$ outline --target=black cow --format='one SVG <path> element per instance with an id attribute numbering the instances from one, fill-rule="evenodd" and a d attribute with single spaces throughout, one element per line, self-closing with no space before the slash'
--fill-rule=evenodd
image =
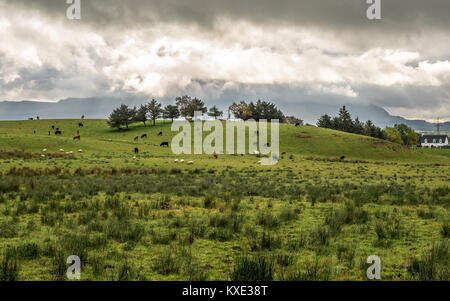
<path id="1" fill-rule="evenodd" d="M 136 146 L 134 149 L 134 153 L 137 154 L 139 153 L 139 150 Z"/>
<path id="2" fill-rule="evenodd" d="M 301 126 L 300 125 L 300 123 L 295 123 L 295 127 Z"/>
<path id="3" fill-rule="evenodd" d="M 167 142 L 163 142 L 159 145 L 162 147 L 162 146 L 166 146 L 169 147 L 169 143 Z"/>
<path id="4" fill-rule="evenodd" d="M 147 134 L 143 134 L 142 136 L 141 134 L 141 139 L 147 138 Z"/>
<path id="5" fill-rule="evenodd" d="M 53 131 L 55 128 L 55 126 L 53 125 L 51 127 Z"/>
<path id="6" fill-rule="evenodd" d="M 62 135 L 62 131 L 58 130 L 56 130 L 55 133 L 55 135 Z"/>
<path id="7" fill-rule="evenodd" d="M 341 156 L 340 159 L 340 160 L 344 160 L 345 158 L 345 156 Z"/>
<path id="8" fill-rule="evenodd" d="M 159 132 L 158 135 L 158 136 L 162 136 L 163 134 L 163 132 Z"/>
<path id="9" fill-rule="evenodd" d="M 81 122 L 79 122 L 78 125 L 79 127 L 83 127 L 85 125 Z"/>

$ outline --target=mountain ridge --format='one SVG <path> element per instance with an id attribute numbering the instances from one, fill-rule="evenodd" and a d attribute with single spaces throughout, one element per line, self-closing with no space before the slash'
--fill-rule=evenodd
<path id="1" fill-rule="evenodd" d="M 26 100 L 16 102 L 10 101 L 0 101 L 0 120 L 22 120 L 38 116 L 43 119 L 58 118 L 77 118 L 84 115 L 88 118 L 102 119 L 107 118 L 110 112 L 116 107 L 123 103 L 132 106 L 138 106 L 148 101 L 146 99 L 138 98 L 133 99 L 92 97 L 90 98 L 70 98 L 62 99 L 57 102 L 41 102 Z M 297 103 L 287 102 L 274 102 L 288 115 L 295 115 L 304 120 L 306 123 L 315 124 L 321 115 L 328 114 L 331 116 L 337 115 L 339 109 L 342 105 L 346 106 L 353 117 L 357 117 L 362 121 L 371 120 L 379 127 L 392 126 L 397 123 L 403 123 L 416 130 L 432 131 L 436 130 L 436 123 L 431 123 L 424 120 L 413 120 L 389 114 L 384 108 L 371 104 L 360 104 L 356 103 L 338 104 L 328 104 L 308 102 L 301 102 Z M 440 124 L 441 131 L 450 131 L 450 122 L 444 122 Z"/>

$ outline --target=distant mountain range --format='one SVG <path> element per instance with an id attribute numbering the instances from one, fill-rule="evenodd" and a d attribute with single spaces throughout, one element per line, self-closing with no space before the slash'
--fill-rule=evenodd
<path id="1" fill-rule="evenodd" d="M 88 118 L 107 118 L 110 112 L 122 103 L 133 106 L 138 106 L 146 101 L 142 99 L 127 100 L 116 98 L 68 98 L 55 103 L 49 102 L 24 101 L 16 102 L 4 101 L 0 103 L 0 120 L 24 120 L 29 118 L 38 116 L 42 119 L 59 118 L 79 118 L 84 115 Z M 371 120 L 378 126 L 383 127 L 401 123 L 405 124 L 416 130 L 432 131 L 436 129 L 436 124 L 421 120 L 409 120 L 399 116 L 392 116 L 384 109 L 375 105 L 357 104 L 345 104 L 353 118 L 358 117 L 362 121 Z M 333 116 L 338 114 L 339 108 L 344 104 L 326 104 L 309 102 L 291 103 L 284 102 L 276 103 L 288 115 L 294 115 L 303 119 L 306 123 L 315 124 L 321 115 L 326 114 Z M 443 131 L 450 131 L 450 122 L 440 123 L 440 129 Z"/>

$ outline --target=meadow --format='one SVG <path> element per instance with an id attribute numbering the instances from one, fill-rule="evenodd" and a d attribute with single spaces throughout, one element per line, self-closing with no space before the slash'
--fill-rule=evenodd
<path id="1" fill-rule="evenodd" d="M 84 127 L 78 128 L 78 120 L 0 121 L 0 280 L 66 280 L 67 256 L 78 255 L 82 263 L 81 280 L 366 280 L 367 257 L 374 254 L 381 258 L 382 280 L 450 280 L 449 238 L 450 234 L 450 150 L 412 149 L 378 139 L 309 126 L 280 125 L 280 151 L 286 153 L 275 166 L 262 166 L 257 163 L 260 159 L 254 155 L 219 155 L 217 159 L 210 155 L 173 155 L 170 148 L 159 146 L 162 141 L 170 141 L 176 133 L 170 131 L 170 122 L 158 122 L 156 126 L 132 125 L 127 132 L 119 132 L 108 127 L 105 120 L 83 120 Z M 55 136 L 51 130 L 52 124 L 62 130 L 62 136 Z M 193 165 L 174 163 L 175 159 L 193 160 Z M 149 138 L 133 141 L 133 137 L 147 134 Z M 80 142 L 72 140 L 78 129 L 81 136 Z M 136 146 L 140 151 L 134 160 L 134 150 Z"/>

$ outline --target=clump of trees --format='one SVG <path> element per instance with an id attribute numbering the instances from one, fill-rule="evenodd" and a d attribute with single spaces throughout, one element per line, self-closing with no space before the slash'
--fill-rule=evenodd
<path id="1" fill-rule="evenodd" d="M 216 106 L 209 108 L 209 112 L 203 100 L 186 95 L 175 98 L 175 105 L 167 105 L 164 107 L 157 101 L 153 98 L 149 103 L 141 105 L 139 108 L 134 107 L 132 108 L 124 104 L 114 110 L 109 117 L 108 123 L 111 127 L 120 129 L 124 125 L 127 129 L 130 123 L 143 122 L 146 127 L 148 121 L 152 121 L 153 125 L 156 125 L 156 120 L 160 118 L 172 120 L 181 117 L 194 117 L 195 112 L 199 111 L 215 119 L 223 116 L 223 112 Z M 229 108 L 236 118 L 245 120 L 252 119 L 257 120 L 264 119 L 268 120 L 277 119 L 281 122 L 298 123 L 302 124 L 303 121 L 293 116 L 286 118 L 282 112 L 273 103 L 259 100 L 255 103 L 252 102 L 248 104 L 244 101 L 237 103 L 233 103 Z"/>
<path id="2" fill-rule="evenodd" d="M 327 128 L 352 133 L 359 134 L 390 141 L 396 143 L 409 146 L 418 145 L 418 137 L 416 132 L 411 128 L 404 124 L 395 124 L 394 127 L 387 127 L 382 130 L 382 129 L 374 125 L 372 121 L 361 122 L 358 118 L 352 119 L 350 114 L 344 105 L 339 111 L 339 115 L 334 117 L 333 118 L 326 114 L 320 117 L 317 123 L 317 127 Z"/>
<path id="3" fill-rule="evenodd" d="M 352 133 L 369 136 L 376 138 L 385 139 L 384 133 L 382 129 L 374 125 L 371 120 L 366 121 L 365 123 L 360 121 L 358 117 L 353 120 L 350 114 L 344 105 L 339 111 L 338 116 L 333 117 L 333 118 L 326 114 L 321 116 L 318 120 L 317 125 L 319 127 L 326 128 Z"/>
<path id="4" fill-rule="evenodd" d="M 268 120 L 277 119 L 281 122 L 285 122 L 287 120 L 281 110 L 277 108 L 275 104 L 271 103 L 272 102 L 258 100 L 256 103 L 252 102 L 248 104 L 244 101 L 237 103 L 234 102 L 229 108 L 235 117 L 241 119 L 246 120 L 253 119 L 257 121 L 263 119 Z"/>
<path id="5" fill-rule="evenodd" d="M 384 130 L 384 134 L 387 140 L 395 143 L 402 144 L 408 146 L 413 146 L 418 144 L 418 136 L 416 132 L 411 128 L 404 124 L 395 124 L 394 127 L 386 127 Z"/>

